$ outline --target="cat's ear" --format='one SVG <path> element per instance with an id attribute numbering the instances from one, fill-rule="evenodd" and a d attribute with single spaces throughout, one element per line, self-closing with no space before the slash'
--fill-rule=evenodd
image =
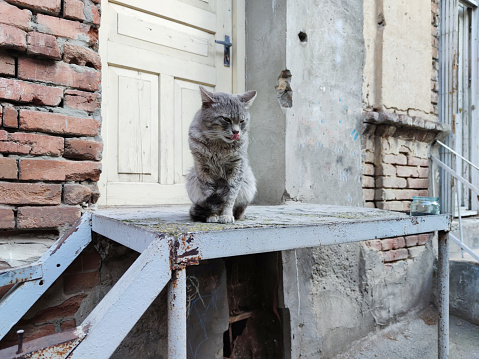
<path id="1" fill-rule="evenodd" d="M 206 90 L 203 86 L 199 86 L 201 97 L 203 105 L 209 106 L 212 105 L 215 101 L 213 93 L 210 92 Z"/>
<path id="2" fill-rule="evenodd" d="M 256 97 L 257 93 L 256 91 L 249 91 L 239 95 L 238 96 L 238 97 L 242 103 L 244 103 L 246 109 L 249 109 L 252 105 Z"/>

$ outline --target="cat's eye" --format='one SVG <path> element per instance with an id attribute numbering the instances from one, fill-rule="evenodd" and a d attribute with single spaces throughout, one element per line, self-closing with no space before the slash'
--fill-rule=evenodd
<path id="1" fill-rule="evenodd" d="M 244 123 L 245 121 L 246 120 L 241 120 L 240 123 Z"/>
<path id="2" fill-rule="evenodd" d="M 223 121 L 224 120 L 226 122 L 231 123 L 232 122 L 230 118 L 225 117 L 221 117 Z"/>

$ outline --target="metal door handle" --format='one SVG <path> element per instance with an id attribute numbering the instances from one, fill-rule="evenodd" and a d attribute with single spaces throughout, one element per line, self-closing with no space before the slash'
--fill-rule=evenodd
<path id="1" fill-rule="evenodd" d="M 231 48 L 233 44 L 230 41 L 230 37 L 226 35 L 225 36 L 225 41 L 223 41 L 215 40 L 215 42 L 224 46 L 224 66 L 229 67 L 230 67 L 230 46 Z"/>

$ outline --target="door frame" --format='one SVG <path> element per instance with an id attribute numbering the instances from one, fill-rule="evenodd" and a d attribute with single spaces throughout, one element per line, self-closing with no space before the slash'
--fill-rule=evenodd
<path id="1" fill-rule="evenodd" d="M 108 157 L 108 138 L 107 134 L 111 127 L 108 122 L 108 101 L 109 81 L 107 55 L 109 12 L 108 10 L 109 0 L 101 0 L 102 13 L 99 34 L 99 52 L 102 64 L 101 79 L 102 88 L 101 99 L 101 130 L 103 142 L 102 167 L 102 172 L 98 183 L 100 194 L 98 202 L 98 206 L 108 206 L 107 199 L 107 188 L 109 168 Z M 241 93 L 245 91 L 245 49 L 246 45 L 245 32 L 246 19 L 245 18 L 245 0 L 232 0 L 233 11 L 232 22 L 232 59 L 231 64 L 233 76 L 232 83 L 233 89 L 233 93 Z M 111 1 L 109 2 L 124 5 L 122 2 Z M 215 40 L 225 41 L 223 39 L 215 38 Z"/>

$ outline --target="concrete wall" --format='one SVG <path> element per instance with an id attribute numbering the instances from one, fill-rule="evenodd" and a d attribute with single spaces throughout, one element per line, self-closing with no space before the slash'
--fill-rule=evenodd
<path id="1" fill-rule="evenodd" d="M 437 119 L 431 106 L 431 80 L 433 73 L 431 63 L 433 48 L 431 41 L 431 1 L 384 0 L 364 1 L 365 22 L 364 33 L 366 48 L 366 62 L 364 70 L 363 99 L 367 108 L 384 109 L 412 116 L 418 116 L 428 119 Z"/>

